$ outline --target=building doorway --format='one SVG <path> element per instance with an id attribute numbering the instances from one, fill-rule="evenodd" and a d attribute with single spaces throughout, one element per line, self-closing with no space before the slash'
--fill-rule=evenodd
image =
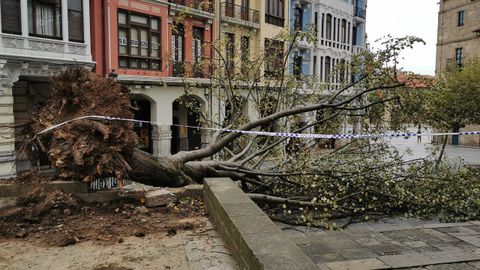
<path id="1" fill-rule="evenodd" d="M 152 126 L 150 123 L 134 122 L 134 130 L 137 135 L 139 140 L 139 144 L 137 146 L 138 149 L 148 152 L 148 153 L 153 154 L 152 133 Z M 139 95 L 135 95 L 131 101 L 132 107 L 135 108 L 134 113 L 134 119 L 144 121 L 151 122 L 151 105 L 150 101 L 143 97 Z"/>
<path id="2" fill-rule="evenodd" d="M 21 77 L 20 80 L 15 83 L 12 90 L 14 103 L 13 106 L 14 123 L 21 123 L 28 122 L 33 112 L 37 111 L 44 106 L 51 94 L 51 86 L 46 79 L 36 78 L 27 78 Z M 47 153 L 41 152 L 40 149 L 32 149 L 20 155 L 20 151 L 26 139 L 24 135 L 20 135 L 16 129 L 15 134 L 15 149 L 17 161 L 16 168 L 18 172 L 27 171 L 33 169 L 43 170 L 51 168 L 49 159 Z M 44 136 L 50 136 L 49 134 Z"/>
<path id="3" fill-rule="evenodd" d="M 202 138 L 201 129 L 191 128 L 201 126 L 200 117 L 200 111 L 203 104 L 198 97 L 188 95 L 190 96 L 184 96 L 176 100 L 172 104 L 173 117 L 172 120 L 172 130 L 171 153 L 174 154 L 183 151 L 188 151 L 200 149 L 202 145 Z"/>

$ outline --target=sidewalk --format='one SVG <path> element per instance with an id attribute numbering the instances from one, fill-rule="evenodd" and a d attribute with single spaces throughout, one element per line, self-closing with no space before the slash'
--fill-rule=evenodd
<path id="1" fill-rule="evenodd" d="M 49 269 L 53 270 L 68 269 L 91 269 L 98 270 L 102 269 L 117 270 L 137 269 L 142 270 L 153 269 L 165 269 L 194 270 L 201 269 L 236 270 L 237 266 L 218 234 L 206 217 L 207 226 L 198 232 L 186 231 L 179 231 L 175 236 L 168 236 L 164 234 L 147 235 L 142 238 L 132 236 L 125 238 L 124 242 L 111 245 L 104 245 L 96 244 L 90 241 L 66 247 L 45 247 L 32 245 L 20 240 L 4 240 L 0 242 L 0 269 L 10 270 L 37 269 Z"/>
<path id="2" fill-rule="evenodd" d="M 441 223 L 434 221 L 428 221 L 396 219 L 379 222 L 372 222 L 356 224 L 343 231 L 326 231 L 303 227 L 293 227 L 282 224 L 278 224 L 289 237 L 322 269 L 330 270 L 353 269 L 395 269 L 400 268 L 405 269 L 447 269 L 470 270 L 480 269 L 480 222 L 452 223 Z"/>

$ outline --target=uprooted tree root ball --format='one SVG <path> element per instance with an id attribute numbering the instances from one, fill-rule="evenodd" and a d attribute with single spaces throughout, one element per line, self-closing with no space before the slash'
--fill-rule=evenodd
<path id="1" fill-rule="evenodd" d="M 89 181 L 99 178 L 113 176 L 124 179 L 131 168 L 129 162 L 132 158 L 133 152 L 138 140 L 131 122 L 119 121 L 106 121 L 88 118 L 70 122 L 47 133 L 39 134 L 43 130 L 66 121 L 81 117 L 92 115 L 108 116 L 132 119 L 133 115 L 130 104 L 130 95 L 128 90 L 113 81 L 105 79 L 84 69 L 78 68 L 73 68 L 59 74 L 51 79 L 51 96 L 45 106 L 33 115 L 27 126 L 31 125 L 23 148 L 26 152 L 35 149 L 47 153 L 51 163 L 58 170 L 58 176 L 62 178 Z M 29 156 L 36 155 L 29 152 Z"/>

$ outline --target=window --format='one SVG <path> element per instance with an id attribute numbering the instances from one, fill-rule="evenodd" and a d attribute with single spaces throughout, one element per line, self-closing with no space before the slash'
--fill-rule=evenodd
<path id="1" fill-rule="evenodd" d="M 340 83 L 344 83 L 345 82 L 346 72 L 346 61 L 343 59 L 340 60 L 339 81 Z"/>
<path id="2" fill-rule="evenodd" d="M 17 34 L 21 34 L 21 20 L 20 1 L 16 0 L 1 0 L 1 14 L 2 32 L 6 33 Z"/>
<path id="3" fill-rule="evenodd" d="M 234 0 L 226 0 L 225 5 L 225 16 L 230 17 L 234 17 L 235 9 L 234 11 L 235 7 Z"/>
<path id="4" fill-rule="evenodd" d="M 324 66 L 324 57 L 320 57 L 320 72 L 319 74 L 320 82 L 324 82 L 323 76 Z"/>
<path id="5" fill-rule="evenodd" d="M 248 74 L 248 66 L 249 61 L 250 49 L 249 41 L 250 41 L 248 36 L 242 36 L 241 39 L 240 49 L 241 59 L 241 73 L 244 74 Z"/>
<path id="6" fill-rule="evenodd" d="M 226 72 L 227 76 L 233 76 L 234 72 L 234 64 L 235 44 L 235 35 L 231 33 L 226 33 L 226 48 L 225 46 L 226 52 L 226 64 Z"/>
<path id="7" fill-rule="evenodd" d="M 333 40 L 336 41 L 337 25 L 337 20 L 334 16 L 333 21 Z"/>
<path id="8" fill-rule="evenodd" d="M 332 16 L 331 14 L 327 14 L 326 19 L 326 39 L 330 39 L 329 40 L 332 38 Z"/>
<path id="9" fill-rule="evenodd" d="M 193 42 L 192 47 L 194 66 L 193 65 L 194 71 L 194 77 L 200 78 L 203 77 L 205 64 L 203 60 L 204 60 L 203 47 L 204 49 L 203 41 L 204 43 L 204 29 L 199 27 L 193 27 Z"/>
<path id="10" fill-rule="evenodd" d="M 324 37 L 325 20 L 325 15 L 326 14 L 322 13 L 322 18 L 321 33 L 321 38 L 323 39 Z M 323 44 L 323 40 L 322 41 L 322 46 Z"/>
<path id="11" fill-rule="evenodd" d="M 357 33 L 358 31 L 356 26 L 353 26 L 352 31 L 352 45 L 358 45 L 357 42 Z"/>
<path id="12" fill-rule="evenodd" d="M 283 27 L 284 25 L 284 0 L 267 0 L 265 1 L 266 5 L 265 22 L 271 24 Z"/>
<path id="13" fill-rule="evenodd" d="M 317 74 L 317 56 L 314 56 L 313 59 L 313 75 L 316 76 Z"/>
<path id="14" fill-rule="evenodd" d="M 275 77 L 277 78 L 282 75 L 284 56 L 284 43 L 280 41 L 275 40 L 265 39 L 265 54 L 267 58 L 265 60 L 265 77 Z"/>
<path id="15" fill-rule="evenodd" d="M 172 50 L 173 72 L 173 77 L 180 77 L 184 75 L 184 38 L 185 34 L 184 29 L 184 24 L 173 24 L 172 35 Z"/>
<path id="16" fill-rule="evenodd" d="M 461 10 L 463 11 L 459 11 L 458 13 L 457 26 L 464 26 L 465 11 Z"/>
<path id="17" fill-rule="evenodd" d="M 83 20 L 83 13 L 82 0 L 69 0 L 68 3 L 68 20 L 69 36 L 69 40 L 72 41 L 82 42 L 84 41 Z"/>
<path id="18" fill-rule="evenodd" d="M 298 8 L 295 8 L 294 25 L 294 29 L 298 31 L 302 30 L 303 26 L 303 10 L 304 9 L 296 7 Z"/>
<path id="19" fill-rule="evenodd" d="M 30 35 L 43 37 L 56 38 L 60 39 L 62 37 L 61 32 L 61 0 L 28 0 L 29 30 Z"/>
<path id="20" fill-rule="evenodd" d="M 350 44 L 350 34 L 351 24 L 352 23 L 348 22 L 347 37 L 347 43 Z"/>
<path id="21" fill-rule="evenodd" d="M 302 72 L 303 58 L 304 57 L 299 56 L 295 56 L 294 59 L 293 74 L 296 79 L 299 80 L 301 79 Z"/>
<path id="22" fill-rule="evenodd" d="M 160 51 L 160 18 L 152 16 L 124 11 L 118 11 L 118 39 L 119 61 L 119 67 L 125 68 L 158 70 L 161 68 Z"/>
<path id="23" fill-rule="evenodd" d="M 341 23 L 342 23 L 341 27 L 342 31 L 342 36 L 341 34 L 342 38 L 341 41 L 342 43 L 346 43 L 347 33 L 346 34 L 347 30 L 347 21 L 344 19 L 343 18 Z"/>
<path id="24" fill-rule="evenodd" d="M 463 48 L 456 48 L 455 51 L 455 64 L 460 67 L 463 66 Z"/>
<path id="25" fill-rule="evenodd" d="M 331 59 L 328 55 L 326 58 L 325 56 L 325 82 L 330 82 L 331 63 Z"/>
<path id="26" fill-rule="evenodd" d="M 241 3 L 241 16 L 242 20 L 249 21 L 249 0 L 242 0 Z"/>

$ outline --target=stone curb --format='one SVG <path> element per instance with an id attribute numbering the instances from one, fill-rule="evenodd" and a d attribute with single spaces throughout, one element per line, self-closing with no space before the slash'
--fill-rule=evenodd
<path id="1" fill-rule="evenodd" d="M 317 265 L 275 225 L 261 209 L 229 178 L 211 178 L 204 181 L 204 200 L 208 211 L 212 220 L 223 239 L 229 247 L 241 269 L 270 269 L 274 270 L 311 269 L 318 269 Z"/>

